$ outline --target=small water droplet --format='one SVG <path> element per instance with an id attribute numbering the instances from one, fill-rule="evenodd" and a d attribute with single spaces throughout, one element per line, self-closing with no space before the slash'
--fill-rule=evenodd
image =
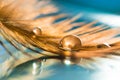
<path id="1" fill-rule="evenodd" d="M 40 27 L 36 27 L 33 29 L 33 33 L 37 36 L 39 36 L 43 33 L 42 32 Z"/>

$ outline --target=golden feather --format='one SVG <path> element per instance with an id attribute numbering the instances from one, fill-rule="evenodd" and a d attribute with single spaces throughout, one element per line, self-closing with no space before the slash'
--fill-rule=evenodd
<path id="1" fill-rule="evenodd" d="M 69 56 L 75 59 L 81 59 L 81 58 L 90 60 L 91 59 L 95 57 L 106 57 L 109 55 L 118 55 L 120 54 L 115 52 L 120 50 L 120 37 L 115 37 L 120 34 L 120 29 L 118 28 L 110 28 L 107 26 L 103 25 L 93 26 L 99 21 L 94 21 L 89 23 L 81 22 L 75 22 L 79 17 L 80 19 L 81 14 L 71 19 L 67 19 L 56 23 L 53 23 L 58 19 L 63 18 L 68 15 L 62 14 L 51 16 L 42 17 L 38 18 L 39 15 L 52 13 L 57 12 L 58 9 L 49 3 L 49 1 L 41 0 L 43 1 L 31 0 L 32 1 L 26 0 L 0 0 L 0 33 L 4 38 L 6 40 L 19 51 L 20 51 L 25 55 L 29 57 L 29 59 L 27 60 L 26 57 L 23 62 L 29 60 L 38 58 L 43 55 L 49 56 L 53 56 L 66 57 L 65 50 L 64 50 L 59 47 L 60 42 L 63 37 L 70 35 L 75 35 L 81 40 L 82 46 L 79 50 L 75 51 L 70 51 L 71 54 L 72 52 L 72 56 Z M 20 45 L 24 47 L 29 49 L 34 52 L 32 53 L 33 55 L 30 54 L 20 47 L 17 45 Z M 40 34 L 35 35 L 37 34 L 32 30 L 39 27 L 40 27 Z M 51 54 L 42 53 L 41 51 L 36 50 L 36 48 L 43 50 L 47 52 L 50 52 Z M 0 41 L 2 46 L 5 47 L 8 52 L 11 56 L 15 53 L 10 53 L 4 45 L 5 44 L 1 41 Z M 20 64 L 17 63 L 21 61 L 19 59 L 18 62 L 15 63 L 18 65 Z M 74 29 L 73 29 L 75 26 L 80 26 Z M 34 53 L 37 53 L 39 54 L 35 54 Z M 36 57 L 35 55 L 36 55 L 38 56 Z"/>

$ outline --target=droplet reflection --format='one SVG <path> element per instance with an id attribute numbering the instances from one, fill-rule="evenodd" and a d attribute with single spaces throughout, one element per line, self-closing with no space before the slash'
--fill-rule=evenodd
<path id="1" fill-rule="evenodd" d="M 41 74 L 41 73 L 43 69 L 42 66 L 43 68 L 44 60 L 43 60 L 39 62 L 37 61 L 38 62 L 33 62 L 32 66 L 33 68 L 32 73 L 33 75 L 37 75 Z"/>
<path id="2" fill-rule="evenodd" d="M 66 57 L 63 61 L 64 64 L 66 65 L 70 65 L 71 63 L 70 57 Z"/>

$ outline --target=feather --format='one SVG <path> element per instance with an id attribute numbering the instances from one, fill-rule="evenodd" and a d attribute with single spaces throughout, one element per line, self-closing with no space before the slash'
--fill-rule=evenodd
<path id="1" fill-rule="evenodd" d="M 50 56 L 61 57 L 58 59 L 63 59 L 66 57 L 65 52 L 65 50 L 61 49 L 59 45 L 60 45 L 61 38 L 62 40 L 65 36 L 72 35 L 77 35 L 80 40 L 81 40 L 82 46 L 79 50 L 75 51 L 71 51 L 69 52 L 73 55 L 72 56 L 68 56 L 75 59 L 79 59 L 84 58 L 82 59 L 88 60 L 88 62 L 94 58 L 98 57 L 99 58 L 106 57 L 110 55 L 120 55 L 120 53 L 115 52 L 120 50 L 120 36 L 116 36 L 120 34 L 120 29 L 118 28 L 109 28 L 108 26 L 102 25 L 95 26 L 98 22 L 99 21 L 94 21 L 89 23 L 83 22 L 74 22 L 81 17 L 81 14 L 80 14 L 76 16 L 71 19 L 66 19 L 58 22 L 54 22 L 57 20 L 66 16 L 68 15 L 64 14 L 61 14 L 48 16 L 42 17 L 39 18 L 38 16 L 57 12 L 59 10 L 53 5 L 48 2 L 50 1 L 41 0 L 43 1 L 31 0 L 32 1 L 26 0 L 0 0 L 0 35 L 7 41 L 16 49 L 20 52 L 26 57 L 19 57 L 19 59 L 15 57 L 13 52 L 12 54 L 9 50 L 1 40 L 0 43 L 13 58 L 15 58 L 16 62 L 15 63 L 12 67 L 13 68 L 27 61 L 31 60 L 36 59 L 43 56 Z M 41 28 L 40 29 L 40 34 L 36 34 L 33 30 L 37 27 Z M 26 52 L 25 49 L 28 49 L 32 51 L 32 53 Z M 75 26 L 79 26 L 76 29 Z M 44 52 L 40 51 L 43 50 Z"/>

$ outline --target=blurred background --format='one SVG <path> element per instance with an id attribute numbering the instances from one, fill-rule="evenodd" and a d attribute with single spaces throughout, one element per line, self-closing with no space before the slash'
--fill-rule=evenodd
<path id="1" fill-rule="evenodd" d="M 120 25 L 119 21 L 120 19 L 120 4 L 119 6 L 120 0 L 89 0 L 91 1 L 87 0 L 52 0 L 54 4 L 56 4 L 57 7 L 59 7 L 61 12 L 64 12 L 75 16 L 76 15 L 80 13 L 83 13 L 83 18 L 86 20 L 90 19 L 93 20 L 91 19 L 95 20 L 99 20 L 101 22 L 113 27 L 119 27 Z"/>
<path id="2" fill-rule="evenodd" d="M 120 9 L 120 4 L 119 6 L 120 1 L 118 0 L 98 0 L 100 1 L 96 0 L 89 0 L 91 1 L 85 0 L 63 0 L 65 1 L 69 1 L 78 5 L 80 5 L 93 8 L 98 9 L 104 11 L 112 12 L 115 13 L 119 13 Z"/>

